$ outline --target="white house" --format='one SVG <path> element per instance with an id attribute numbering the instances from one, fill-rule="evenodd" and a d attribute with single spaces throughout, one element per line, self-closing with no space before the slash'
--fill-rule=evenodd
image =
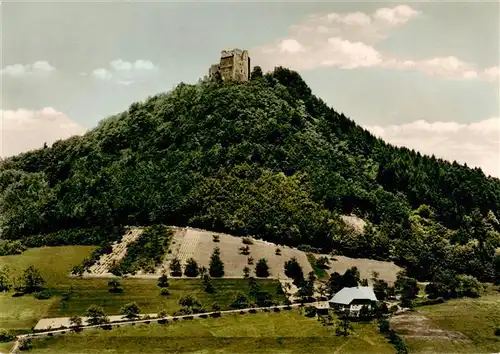
<path id="1" fill-rule="evenodd" d="M 369 309 L 372 309 L 377 302 L 378 301 L 375 295 L 372 287 L 345 287 L 338 292 L 328 301 L 331 308 L 341 309 L 342 310 L 349 309 L 351 315 L 358 315 L 363 305 L 367 305 Z"/>

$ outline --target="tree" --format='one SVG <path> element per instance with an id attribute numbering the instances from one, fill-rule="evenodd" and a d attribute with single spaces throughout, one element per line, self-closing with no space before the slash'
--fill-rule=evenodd
<path id="1" fill-rule="evenodd" d="M 401 294 L 401 299 L 404 306 L 411 306 L 411 301 L 417 297 L 419 290 L 417 281 L 413 278 L 407 277 L 405 272 L 398 272 L 397 279 L 395 283 L 395 288 L 397 293 Z"/>
<path id="2" fill-rule="evenodd" d="M 202 277 L 202 278 L 204 289 L 207 293 L 214 293 L 215 291 L 215 287 L 214 287 L 210 277 L 209 274 L 205 273 Z"/>
<path id="3" fill-rule="evenodd" d="M 262 78 L 263 77 L 263 73 L 262 70 L 260 66 L 255 66 L 252 70 L 250 77 L 251 81 Z"/>
<path id="4" fill-rule="evenodd" d="M 201 307 L 201 303 L 195 298 L 191 295 L 187 295 L 179 299 L 179 305 L 180 305 L 185 308 L 188 309 L 192 310 L 193 308 L 197 308 Z"/>
<path id="5" fill-rule="evenodd" d="M 390 325 L 389 321 L 385 318 L 381 318 L 378 323 L 379 327 L 379 329 L 380 333 L 384 334 L 389 332 L 390 330 Z"/>
<path id="6" fill-rule="evenodd" d="M 131 319 L 138 318 L 140 313 L 140 309 L 136 303 L 132 302 L 125 305 L 121 308 L 120 313 L 120 314 L 129 319 Z"/>
<path id="7" fill-rule="evenodd" d="M 209 271 L 210 276 L 213 277 L 223 277 L 224 275 L 224 264 L 220 258 L 220 250 L 217 246 L 213 251 L 210 262 Z"/>
<path id="8" fill-rule="evenodd" d="M 191 259 L 188 259 L 185 267 L 184 274 L 185 275 L 189 277 L 197 277 L 199 273 L 198 265 L 196 261 L 192 258 L 189 258 Z"/>
<path id="9" fill-rule="evenodd" d="M 299 263 L 295 257 L 294 257 L 284 263 L 285 273 L 286 276 L 294 280 L 294 283 L 298 284 L 297 283 L 304 278 L 304 275 L 301 267 Z"/>
<path id="10" fill-rule="evenodd" d="M 123 289 L 119 286 L 121 285 L 118 279 L 114 278 L 115 279 L 111 279 L 108 283 L 109 288 L 109 292 L 114 293 L 119 293 L 123 292 Z"/>
<path id="11" fill-rule="evenodd" d="M 265 258 L 262 258 L 261 260 L 260 258 L 256 265 L 255 272 L 257 277 L 267 277 L 270 275 L 269 271 L 269 267 Z"/>
<path id="12" fill-rule="evenodd" d="M 302 302 L 307 302 L 311 301 L 314 294 L 314 282 L 316 279 L 314 272 L 310 272 L 308 275 L 308 279 L 306 280 L 302 280 L 299 284 L 299 289 L 297 294 Z"/>
<path id="13" fill-rule="evenodd" d="M 159 278 L 157 282 L 158 286 L 162 288 L 167 288 L 169 286 L 168 277 L 166 273 L 163 273 Z"/>
<path id="14" fill-rule="evenodd" d="M 387 299 L 389 291 L 389 287 L 388 283 L 383 280 L 378 279 L 374 279 L 373 282 L 373 290 L 375 294 L 375 295 L 379 301 L 382 301 Z"/>
<path id="15" fill-rule="evenodd" d="M 70 326 L 75 327 L 80 327 L 82 325 L 83 321 L 81 317 L 76 315 L 72 316 L 71 316 L 69 320 Z"/>
<path id="16" fill-rule="evenodd" d="M 248 283 L 249 293 L 250 297 L 255 297 L 258 292 L 261 291 L 261 287 L 257 282 L 255 278 L 251 277 L 250 276 Z"/>
<path id="17" fill-rule="evenodd" d="M 212 305 L 212 311 L 215 312 L 219 312 L 221 309 L 217 302 L 214 302 Z"/>
<path id="18" fill-rule="evenodd" d="M 262 290 L 260 290 L 256 292 L 254 297 L 256 305 L 260 307 L 267 307 L 273 305 L 272 296 L 269 292 Z"/>
<path id="19" fill-rule="evenodd" d="M 329 261 L 327 257 L 325 256 L 320 256 L 316 261 L 316 265 L 321 269 L 328 269 L 329 267 Z"/>
<path id="20" fill-rule="evenodd" d="M 105 313 L 103 308 L 96 305 L 92 305 L 87 309 L 86 313 L 86 317 L 88 317 L 88 318 L 87 322 L 91 325 L 98 325 L 106 323 L 109 321 Z"/>
<path id="21" fill-rule="evenodd" d="M 360 281 L 360 275 L 359 271 L 357 267 L 350 267 L 352 268 L 346 270 L 342 278 L 343 278 L 343 286 L 346 287 L 357 287 Z"/>
<path id="22" fill-rule="evenodd" d="M 9 291 L 11 287 L 11 284 L 9 276 L 10 270 L 8 266 L 6 265 L 0 268 L 0 292 Z"/>
<path id="23" fill-rule="evenodd" d="M 349 334 L 349 329 L 353 328 L 352 327 L 349 317 L 350 310 L 347 308 L 346 308 L 340 313 L 339 318 L 341 320 L 342 328 L 341 334 L 345 336 L 348 336 Z"/>
<path id="24" fill-rule="evenodd" d="M 276 290 L 275 291 L 276 295 L 281 296 L 279 295 L 284 295 L 285 293 L 281 284 L 282 283 L 278 283 L 276 286 Z"/>
<path id="25" fill-rule="evenodd" d="M 19 278 L 15 287 L 17 291 L 28 294 L 30 293 L 37 292 L 43 290 L 45 285 L 45 281 L 41 275 L 38 269 L 31 265 L 24 270 L 23 275 Z"/>
<path id="26" fill-rule="evenodd" d="M 343 277 L 337 272 L 335 272 L 331 274 L 327 284 L 329 295 L 332 296 L 339 291 L 344 287 Z"/>
<path id="27" fill-rule="evenodd" d="M 247 308 L 249 307 L 249 303 L 248 299 L 243 293 L 239 292 L 235 295 L 235 296 L 232 303 L 230 304 L 230 308 L 235 309 L 240 309 Z"/>
<path id="28" fill-rule="evenodd" d="M 177 277 L 182 275 L 182 269 L 180 261 L 178 258 L 174 258 L 171 262 L 169 267 L 171 271 L 171 275 Z"/>

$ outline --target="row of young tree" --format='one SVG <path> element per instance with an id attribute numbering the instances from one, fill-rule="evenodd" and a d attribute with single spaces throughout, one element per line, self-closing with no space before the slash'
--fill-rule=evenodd
<path id="1" fill-rule="evenodd" d="M 0 227 L 2 238 L 25 241 L 71 243 L 90 242 L 84 237 L 44 237 L 69 229 L 89 230 L 109 226 L 167 224 L 183 226 L 188 225 L 239 235 L 253 235 L 271 241 L 292 246 L 309 245 L 327 252 L 335 250 L 340 254 L 392 260 L 408 269 L 409 274 L 422 280 L 430 280 L 437 266 L 473 276 L 483 281 L 500 280 L 500 255 L 494 253 L 499 246 L 500 184 L 498 179 L 486 177 L 480 169 L 473 169 L 386 144 L 316 98 L 297 72 L 277 67 L 273 72 L 256 76 L 248 83 L 200 83 L 196 85 L 181 84 L 171 92 L 154 96 L 141 103 L 133 103 L 127 111 L 104 120 L 86 135 L 57 142 L 52 146 L 0 161 Z M 338 215 L 354 213 L 368 221 L 369 225 L 363 237 L 355 237 L 342 223 Z M 431 211 L 426 218 L 434 224 L 416 226 L 411 214 L 424 204 Z M 100 235 L 94 244 L 100 244 L 106 235 Z"/>

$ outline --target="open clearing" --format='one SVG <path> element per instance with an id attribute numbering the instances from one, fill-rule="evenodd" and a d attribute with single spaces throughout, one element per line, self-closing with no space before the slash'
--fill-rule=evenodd
<path id="1" fill-rule="evenodd" d="M 494 329 L 500 325 L 500 294 L 493 294 L 476 299 L 467 298 L 452 300 L 446 303 L 422 307 L 413 312 L 394 317 L 391 321 L 391 327 L 404 336 L 411 353 L 489 353 L 500 352 L 500 338 L 494 335 Z"/>
<path id="2" fill-rule="evenodd" d="M 118 314 L 122 306 L 135 301 L 144 313 L 157 313 L 163 310 L 171 314 L 179 309 L 178 301 L 183 296 L 189 294 L 194 296 L 209 310 L 215 301 L 220 305 L 222 309 L 227 309 L 233 298 L 238 291 L 248 294 L 248 288 L 247 281 L 242 279 L 217 279 L 212 281 L 217 291 L 213 294 L 208 294 L 204 291 L 200 279 L 170 279 L 169 296 L 161 296 L 155 279 L 120 279 L 124 293 L 109 293 L 107 284 L 109 279 L 81 279 L 68 277 L 68 272 L 72 266 L 81 262 L 91 251 L 94 247 L 72 246 L 63 247 L 48 247 L 29 249 L 20 255 L 0 257 L 0 266 L 8 263 L 14 276 L 20 275 L 23 269 L 30 265 L 37 267 L 47 282 L 47 286 L 54 290 L 55 296 L 47 300 L 37 300 L 31 295 L 20 297 L 12 297 L 13 292 L 5 293 L 0 293 L 0 329 L 19 330 L 24 330 L 32 328 L 40 318 L 69 316 L 76 315 L 84 315 L 87 308 L 93 304 L 103 307 L 107 314 L 111 315 Z M 261 287 L 274 295 L 276 290 L 277 281 L 269 280 L 260 280 Z M 69 299 L 63 300 L 62 293 L 70 293 Z M 284 301 L 283 296 L 274 296 L 277 301 Z"/>
<path id="3" fill-rule="evenodd" d="M 125 326 L 107 331 L 101 329 L 85 331 L 79 334 L 69 334 L 34 340 L 32 353 L 106 353 L 110 347 L 109 352 L 130 353 L 146 352 L 151 353 L 164 353 L 168 352 L 183 353 L 334 353 L 339 349 L 338 353 L 393 353 L 394 349 L 377 331 L 376 324 L 354 324 L 354 331 L 348 338 L 335 336 L 333 327 L 322 326 L 316 319 L 307 318 L 295 311 L 288 311 L 279 313 L 263 313 L 239 315 L 226 315 L 220 318 L 213 318 L 179 321 L 167 325 L 151 324 L 147 325 Z"/>
<path id="4" fill-rule="evenodd" d="M 270 270 L 270 278 L 277 279 L 287 279 L 284 273 L 284 262 L 295 256 L 306 274 L 313 270 L 305 252 L 289 247 L 251 238 L 253 244 L 247 245 L 242 243 L 243 238 L 199 229 L 189 228 L 172 227 L 175 231 L 169 252 L 166 256 L 162 265 L 157 268 L 154 274 L 139 274 L 128 277 L 135 278 L 158 278 L 164 269 L 168 271 L 172 259 L 178 258 L 183 266 L 189 258 L 194 258 L 200 266 L 204 266 L 208 268 L 211 255 L 215 247 L 220 248 L 220 256 L 225 265 L 225 278 L 243 278 L 243 270 L 247 265 L 251 270 L 251 275 L 255 277 L 255 263 L 261 258 L 267 259 Z M 370 279 L 373 271 L 377 271 L 380 278 L 392 283 L 396 280 L 396 275 L 401 268 L 390 262 L 379 261 L 367 259 L 358 259 L 341 256 L 333 257 L 326 255 L 330 260 L 328 273 L 337 272 L 341 273 L 354 266 L 358 267 L 361 277 Z M 94 272 L 86 276 L 112 276 L 100 267 L 98 272 Z M 248 246 L 250 254 L 246 255 L 242 254 L 240 247 Z M 100 260 L 100 264 L 109 264 L 109 256 Z M 247 261 L 249 257 L 253 258 L 254 264 L 250 265 Z M 219 236 L 219 242 L 214 242 L 213 235 Z M 274 254 L 279 247 L 281 255 Z M 120 247 L 123 253 L 124 243 Z"/>

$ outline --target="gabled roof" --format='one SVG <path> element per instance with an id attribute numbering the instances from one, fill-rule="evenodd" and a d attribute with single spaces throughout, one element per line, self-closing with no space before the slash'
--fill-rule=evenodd
<path id="1" fill-rule="evenodd" d="M 378 301 L 373 291 L 373 287 L 345 287 L 335 294 L 329 302 L 339 304 L 348 305 L 354 300 L 363 300 Z"/>

